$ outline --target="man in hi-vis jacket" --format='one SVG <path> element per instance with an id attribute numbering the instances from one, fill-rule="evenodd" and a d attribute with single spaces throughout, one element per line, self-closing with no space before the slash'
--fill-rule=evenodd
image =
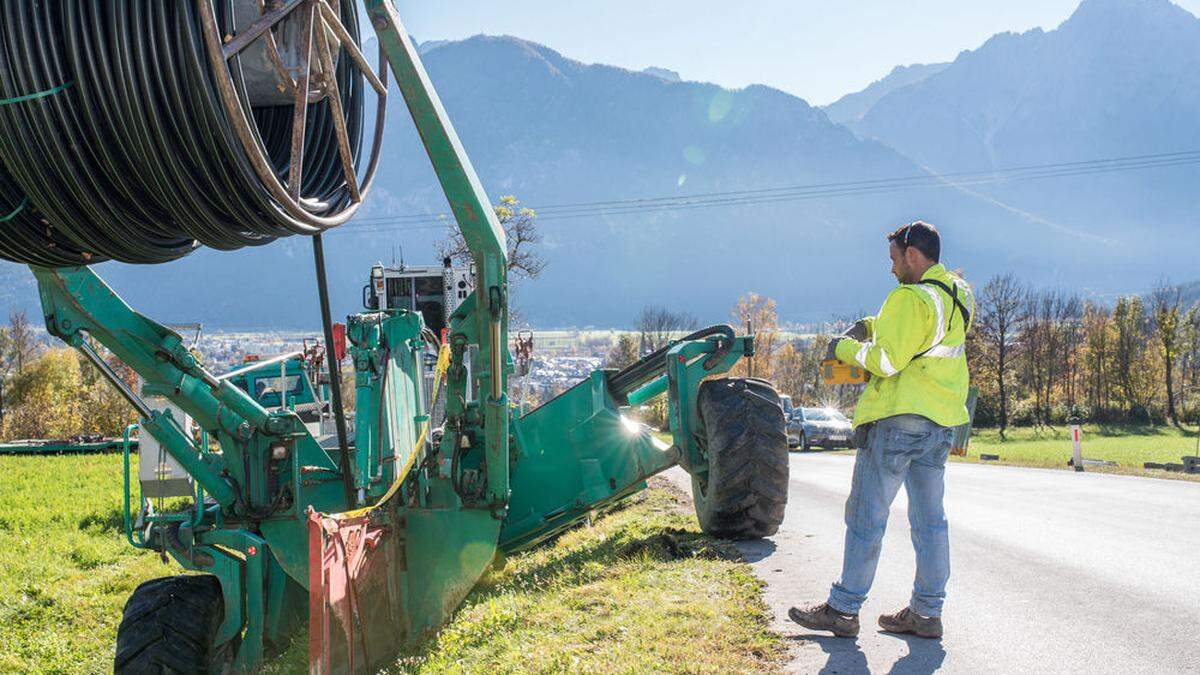
<path id="1" fill-rule="evenodd" d="M 866 369 L 872 375 L 857 403 L 854 419 L 857 453 L 850 495 L 845 506 L 846 535 L 841 578 L 833 584 L 827 601 L 813 607 L 789 609 L 790 619 L 812 630 L 828 630 L 841 637 L 855 637 L 859 631 L 859 614 L 875 575 L 890 507 L 902 483 L 908 495 L 908 512 L 917 562 L 913 593 L 906 608 L 878 618 L 882 630 L 939 639 L 943 632 L 941 617 L 949 571 L 948 527 L 943 507 L 945 463 L 954 438 L 954 428 L 970 421 L 966 405 L 969 379 L 964 346 L 974 311 L 974 297 L 968 284 L 940 264 L 940 236 L 934 226 L 917 220 L 888 234 L 892 272 L 901 284 L 889 294 L 877 316 L 860 320 L 854 327 L 830 343 L 828 357 Z"/>

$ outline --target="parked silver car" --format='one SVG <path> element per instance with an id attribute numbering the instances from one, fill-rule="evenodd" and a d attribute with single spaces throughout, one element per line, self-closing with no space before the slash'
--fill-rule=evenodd
<path id="1" fill-rule="evenodd" d="M 788 421 L 787 430 L 788 440 L 791 447 L 807 450 L 815 446 L 826 448 L 853 448 L 853 433 L 851 421 L 836 409 L 824 408 L 797 407 Z"/>

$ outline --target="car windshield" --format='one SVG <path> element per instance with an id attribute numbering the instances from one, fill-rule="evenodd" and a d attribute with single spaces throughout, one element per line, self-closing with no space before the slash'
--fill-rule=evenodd
<path id="1" fill-rule="evenodd" d="M 804 418 L 809 421 L 848 421 L 846 417 L 836 410 L 821 408 L 804 408 L 803 411 Z"/>

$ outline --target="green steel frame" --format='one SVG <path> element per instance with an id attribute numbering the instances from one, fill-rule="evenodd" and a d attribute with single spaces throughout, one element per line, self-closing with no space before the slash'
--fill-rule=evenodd
<path id="1" fill-rule="evenodd" d="M 136 533 L 129 512 L 129 455 L 126 451 L 126 533 L 132 545 L 165 552 L 185 568 L 217 575 L 227 607 L 217 643 L 240 637 L 236 668 L 247 672 L 263 661 L 266 646 L 283 644 L 308 612 L 308 512 L 337 513 L 377 504 L 397 479 L 404 480 L 397 499 L 371 515 L 403 534 L 403 563 L 393 571 L 406 599 L 397 641 L 414 640 L 443 624 L 499 551 L 510 552 L 538 543 L 585 517 L 588 512 L 641 489 L 648 477 L 678 464 L 702 479 L 706 461 L 698 439 L 697 393 L 702 378 L 725 372 L 754 348 L 751 337 L 734 337 L 731 330 L 680 341 L 635 367 L 633 377 L 603 370 L 528 415 L 514 416 L 508 400 L 508 295 L 505 235 L 390 0 L 364 0 L 382 47 L 476 264 L 476 291 L 452 316 L 448 340 L 452 358 L 446 374 L 447 419 L 440 445 L 417 443 L 427 418 L 418 379 L 422 324 L 419 314 L 398 310 L 350 316 L 348 328 L 356 385 L 356 429 L 350 466 L 357 496 L 348 504 L 339 467 L 340 450 L 323 448 L 290 410 L 267 411 L 239 388 L 210 374 L 175 333 L 134 311 L 89 268 L 34 269 L 48 331 L 84 353 L 140 411 L 140 432 L 152 435 L 197 482 L 193 512 L 152 518 Z M 170 414 L 152 409 L 113 372 L 90 345 L 94 339 L 144 378 L 144 394 L 165 396 L 192 417 L 204 432 L 203 440 L 188 437 Z M 672 445 L 624 417 L 621 408 L 667 394 Z M 208 437 L 221 448 L 210 452 Z"/>

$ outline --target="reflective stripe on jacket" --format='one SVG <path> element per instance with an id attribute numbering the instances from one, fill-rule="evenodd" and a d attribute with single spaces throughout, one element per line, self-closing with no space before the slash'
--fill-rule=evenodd
<path id="1" fill-rule="evenodd" d="M 865 367 L 873 376 L 856 404 L 854 426 L 901 414 L 921 415 L 943 426 L 957 426 L 970 421 L 966 403 L 969 381 L 965 351 L 968 321 L 951 296 L 934 284 L 901 284 L 888 295 L 878 315 L 868 319 L 869 341 L 841 340 L 835 353 L 840 361 Z M 973 292 L 964 280 L 937 263 L 922 276 L 922 280 L 935 280 L 958 292 L 958 299 L 973 318 L 975 310 Z"/>

